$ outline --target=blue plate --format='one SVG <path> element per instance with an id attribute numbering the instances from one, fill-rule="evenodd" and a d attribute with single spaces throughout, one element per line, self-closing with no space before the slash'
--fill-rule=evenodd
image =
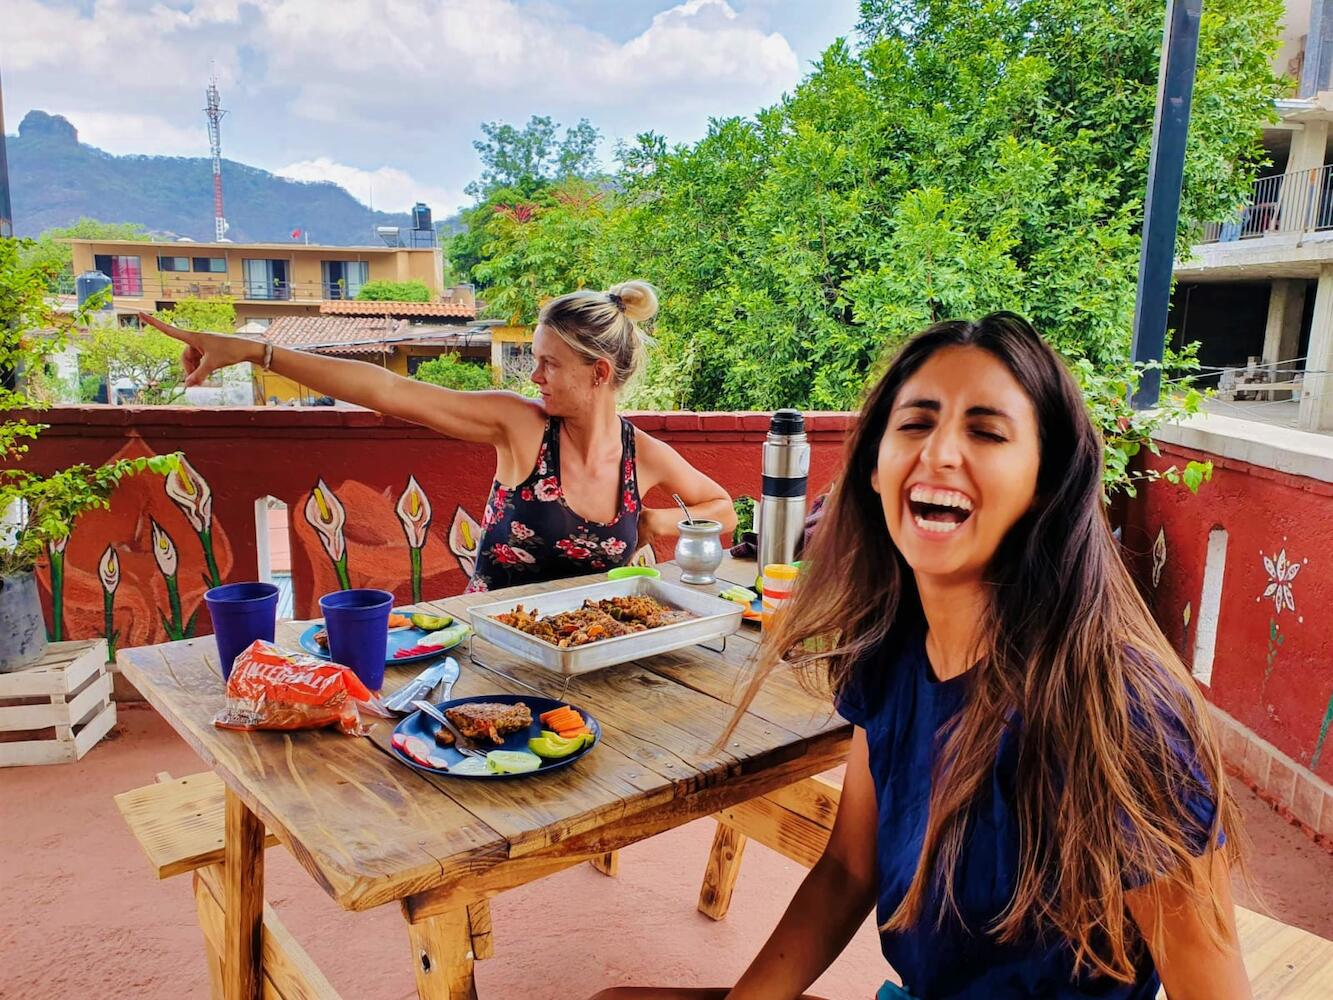
<path id="1" fill-rule="evenodd" d="M 491 702 L 511 705 L 522 701 L 531 710 L 533 721 L 529 728 L 507 735 L 503 746 L 492 746 L 485 740 L 476 741 L 481 745 L 494 750 L 528 751 L 528 739 L 540 736 L 544 726 L 539 720 L 539 715 L 571 703 L 538 696 L 502 694 L 493 694 L 454 699 L 437 705 L 440 710 L 478 702 Z M 577 706 L 570 705 L 584 717 L 586 725 L 593 733 L 593 743 L 565 758 L 544 761 L 538 770 L 521 774 L 461 774 L 420 765 L 391 745 L 390 750 L 398 759 L 423 772 L 461 779 L 492 780 L 524 777 L 543 774 L 569 765 L 588 753 L 601 741 L 601 728 L 597 720 Z M 454 747 L 442 747 L 435 743 L 434 734 L 441 725 L 419 711 L 404 719 L 395 729 L 395 734 L 419 737 L 430 745 L 434 754 L 441 757 L 451 767 L 465 759 Z"/>
<path id="2" fill-rule="evenodd" d="M 386 654 L 386 665 L 391 666 L 415 663 L 433 658 L 454 648 L 462 642 L 439 647 L 430 652 L 399 658 L 394 656 L 396 651 L 418 645 L 423 638 L 430 633 L 414 627 L 388 631 Z M 303 650 L 325 659 L 331 659 L 330 653 L 314 641 L 314 635 L 324 626 L 321 622 L 308 627 L 299 638 L 299 644 Z"/>

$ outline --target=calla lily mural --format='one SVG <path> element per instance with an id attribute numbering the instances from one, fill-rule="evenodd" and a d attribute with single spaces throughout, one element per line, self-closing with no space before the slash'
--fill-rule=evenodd
<path id="1" fill-rule="evenodd" d="M 457 559 L 460 567 L 466 576 L 471 578 L 475 570 L 481 536 L 480 524 L 461 506 L 457 506 L 449 531 L 449 548 Z"/>
<path id="2" fill-rule="evenodd" d="M 177 640 L 193 636 L 198 611 L 193 612 L 188 622 L 184 622 L 178 581 L 179 557 L 172 537 L 154 520 L 150 520 L 153 552 L 156 563 L 166 583 L 170 614 L 170 619 L 159 608 L 158 615 L 170 640 Z"/>
<path id="3" fill-rule="evenodd" d="M 52 600 L 52 618 L 48 633 L 50 641 L 64 641 L 64 568 L 65 552 L 69 539 L 67 534 L 64 538 L 48 543 L 47 552 L 50 569 Z"/>
<path id="4" fill-rule="evenodd" d="M 351 589 L 347 566 L 347 551 L 344 530 L 346 522 L 346 510 L 336 495 L 321 478 L 311 492 L 304 509 L 305 518 L 315 531 L 335 570 L 341 590 Z"/>
<path id="5" fill-rule="evenodd" d="M 103 591 L 104 631 L 108 649 L 108 659 L 115 660 L 116 646 L 119 633 L 114 627 L 114 606 L 115 594 L 120 582 L 120 563 L 114 546 L 108 544 L 99 563 L 98 572 Z"/>
<path id="6" fill-rule="evenodd" d="M 397 503 L 396 511 L 403 526 L 409 547 L 412 595 L 413 602 L 420 602 L 422 598 L 422 551 L 426 543 L 432 516 L 432 510 L 428 498 L 414 477 L 410 475 L 406 486 Z"/>
<path id="7" fill-rule="evenodd" d="M 212 508 L 212 492 L 206 480 L 182 456 L 176 469 L 167 475 L 165 482 L 165 491 L 181 510 L 198 536 L 204 551 L 207 568 L 205 583 L 209 588 L 220 586 L 222 582 L 214 552 L 212 532 L 213 521 Z"/>

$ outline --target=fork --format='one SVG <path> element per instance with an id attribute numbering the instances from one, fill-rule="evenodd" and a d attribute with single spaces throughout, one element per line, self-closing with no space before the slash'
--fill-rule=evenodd
<path id="1" fill-rule="evenodd" d="M 455 749 L 465 756 L 475 757 L 484 759 L 486 754 L 476 748 L 472 741 L 463 735 L 450 720 L 434 706 L 427 702 L 420 700 L 415 700 L 412 705 L 431 718 L 439 723 L 453 735 Z"/>

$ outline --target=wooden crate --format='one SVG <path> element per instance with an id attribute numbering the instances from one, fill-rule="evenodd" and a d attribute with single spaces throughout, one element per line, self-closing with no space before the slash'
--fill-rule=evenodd
<path id="1" fill-rule="evenodd" d="M 112 697 L 113 681 L 107 663 L 107 647 L 104 639 L 51 643 L 41 660 L 16 672 L 0 674 L 0 767 L 74 762 L 83 757 L 115 724 L 116 710 Z"/>

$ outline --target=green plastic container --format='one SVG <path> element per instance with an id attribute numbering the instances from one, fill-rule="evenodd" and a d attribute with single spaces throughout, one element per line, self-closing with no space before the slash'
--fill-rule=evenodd
<path id="1" fill-rule="evenodd" d="M 656 568 L 643 566 L 624 566 L 612 569 L 607 573 L 608 579 L 615 580 L 637 577 L 660 578 L 662 574 Z"/>

